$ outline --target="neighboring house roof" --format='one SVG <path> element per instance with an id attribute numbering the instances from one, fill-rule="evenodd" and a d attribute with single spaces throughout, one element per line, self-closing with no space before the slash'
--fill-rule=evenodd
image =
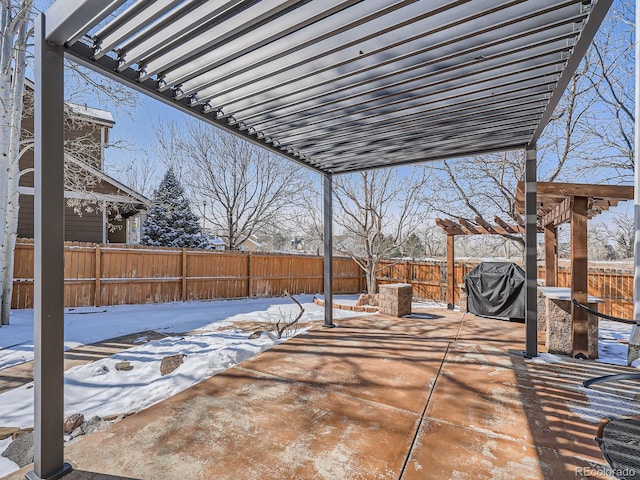
<path id="1" fill-rule="evenodd" d="M 66 155 L 67 159 L 114 187 L 124 193 L 132 199 L 134 203 L 138 203 L 146 206 L 151 204 L 151 200 L 103 172 L 70 155 Z"/>
<path id="2" fill-rule="evenodd" d="M 217 236 L 210 236 L 210 241 L 212 245 L 217 246 L 226 246 L 226 242 L 219 237 Z"/>
<path id="3" fill-rule="evenodd" d="M 64 194 L 65 198 L 71 198 L 120 203 L 133 204 L 138 210 L 145 209 L 151 204 L 151 200 L 103 172 L 67 154 L 66 159 L 84 169 L 89 173 L 94 175 L 106 184 L 114 189 L 115 193 L 104 193 L 92 191 L 82 192 L 78 192 L 66 190 Z M 34 187 L 19 186 L 19 194 L 28 195 L 34 195 Z"/>
<path id="4" fill-rule="evenodd" d="M 111 113 L 111 112 L 87 106 L 88 105 L 81 105 L 69 102 L 64 103 L 68 110 L 72 115 L 93 120 L 111 127 L 115 124 L 115 121 Z"/>
<path id="5" fill-rule="evenodd" d="M 259 241 L 253 237 L 250 237 L 246 239 L 240 244 L 244 244 L 248 242 L 252 243 L 256 246 L 258 247 L 262 247 L 265 245 L 264 243 Z"/>
<path id="6" fill-rule="evenodd" d="M 92 120 L 110 127 L 116 124 L 111 112 L 105 110 L 78 104 L 70 102 L 65 102 L 65 105 L 68 111 L 71 115 Z M 25 82 L 25 87 L 33 91 L 35 88 L 35 83 L 26 77 Z"/>

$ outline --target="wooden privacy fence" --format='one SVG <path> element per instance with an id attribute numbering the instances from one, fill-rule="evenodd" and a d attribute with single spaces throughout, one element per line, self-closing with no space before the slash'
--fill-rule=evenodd
<path id="1" fill-rule="evenodd" d="M 446 262 L 431 261 L 429 262 L 410 262 L 388 263 L 381 264 L 384 268 L 378 276 L 378 284 L 403 282 L 412 284 L 414 297 L 433 300 L 445 303 L 447 290 L 447 273 Z M 603 299 L 605 303 L 599 306 L 599 311 L 616 317 L 629 319 L 633 318 L 633 273 L 627 270 L 599 268 L 589 268 L 588 286 L 589 294 Z M 455 262 L 455 282 L 456 286 L 454 294 L 455 303 L 459 305 L 460 290 L 458 285 L 463 283 L 463 277 L 479 264 L 475 262 Z M 558 274 L 558 287 L 571 287 L 571 269 L 560 267 Z M 545 277 L 545 267 L 538 267 L 538 279 Z"/>
<path id="2" fill-rule="evenodd" d="M 173 248 L 162 248 L 109 244 L 101 245 L 68 241 L 65 246 L 65 306 L 73 307 L 252 297 L 277 296 L 287 291 L 294 294 L 323 292 L 323 257 L 277 254 L 209 251 Z M 402 282 L 412 284 L 415 298 L 446 302 L 447 284 L 446 262 L 431 261 L 427 262 L 386 262 L 378 278 L 379 284 Z M 601 312 L 623 318 L 633 318 L 633 274 L 628 271 L 598 268 L 589 271 L 589 294 L 604 299 Z M 20 239 L 16 246 L 12 308 L 33 308 L 33 241 Z M 334 293 L 341 294 L 357 293 L 363 291 L 365 283 L 362 271 L 354 261 L 348 258 L 333 258 L 333 279 Z M 463 282 L 463 277 L 478 264 L 473 262 L 455 262 L 455 303 L 459 303 L 459 284 Z M 570 287 L 571 270 L 560 267 L 558 277 L 558 286 Z M 538 278 L 544 278 L 544 268 L 538 268 Z"/>
<path id="3" fill-rule="evenodd" d="M 295 255 L 213 251 L 107 244 L 103 245 L 77 242 L 65 242 L 65 306 L 72 307 L 166 302 L 196 300 L 272 296 L 282 295 L 286 290 L 293 294 L 323 292 L 323 258 Z M 34 251 L 32 240 L 19 240 L 16 246 L 12 308 L 33 308 Z M 364 281 L 361 270 L 355 262 L 348 258 L 333 258 L 333 284 L 335 293 L 356 293 L 362 291 Z"/>

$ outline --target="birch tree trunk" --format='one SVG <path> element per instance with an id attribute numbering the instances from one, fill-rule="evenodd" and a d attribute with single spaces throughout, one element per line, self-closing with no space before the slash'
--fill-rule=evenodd
<path id="1" fill-rule="evenodd" d="M 6 0 L 1 3 L 0 22 L 0 218 L 4 218 L 4 223 L 0 229 L 0 323 L 6 326 L 9 322 L 13 282 L 14 252 L 16 239 L 19 207 L 19 197 L 18 190 L 21 126 L 23 107 L 23 96 L 26 67 L 26 51 L 27 41 L 31 33 L 30 26 L 30 17 L 33 1 L 27 0 L 16 2 Z"/>

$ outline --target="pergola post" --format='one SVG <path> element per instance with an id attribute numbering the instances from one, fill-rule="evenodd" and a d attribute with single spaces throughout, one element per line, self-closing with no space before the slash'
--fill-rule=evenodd
<path id="1" fill-rule="evenodd" d="M 526 149 L 524 190 L 525 194 L 525 264 L 526 280 L 525 299 L 526 309 L 525 313 L 526 333 L 526 349 L 523 355 L 527 358 L 537 357 L 537 230 L 537 150 L 535 145 L 529 145 Z"/>
<path id="2" fill-rule="evenodd" d="M 635 322 L 632 329 L 629 341 L 628 362 L 630 364 L 640 356 L 640 103 L 637 99 L 640 91 L 640 42 L 637 40 L 640 39 L 640 0 L 636 0 L 635 49 L 635 94 L 636 98 L 635 107 L 634 163 L 634 222 L 635 228 L 634 251 L 634 285 L 633 292 L 634 318 Z"/>
<path id="3" fill-rule="evenodd" d="M 587 230 L 587 216 L 588 198 L 576 196 L 572 199 L 571 206 L 571 284 L 572 298 L 585 306 L 588 302 L 588 291 Z M 573 355 L 588 358 L 588 313 L 583 309 L 578 307 L 572 303 L 573 343 Z"/>
<path id="4" fill-rule="evenodd" d="M 455 236 L 448 233 L 446 246 L 447 250 L 446 254 L 447 256 L 447 308 L 453 311 L 455 304 L 455 240 Z"/>
<path id="5" fill-rule="evenodd" d="M 64 371 L 63 366 L 64 311 L 64 94 L 63 48 L 45 42 L 45 17 L 41 14 L 36 23 L 35 44 L 35 209 L 34 334 L 35 345 L 34 432 L 34 470 L 25 475 L 28 480 L 57 479 L 72 470 L 63 460 Z"/>
<path id="6" fill-rule="evenodd" d="M 557 287 L 558 269 L 558 259 L 557 257 L 558 253 L 557 249 L 558 243 L 557 237 L 558 227 L 552 224 L 544 226 L 545 265 L 545 286 L 550 287 Z"/>
<path id="7" fill-rule="evenodd" d="M 333 300 L 332 279 L 333 275 L 332 254 L 332 248 L 333 244 L 332 231 L 333 216 L 332 211 L 332 198 L 333 194 L 332 179 L 332 175 L 324 175 L 324 193 L 323 206 L 324 226 L 323 239 L 324 247 L 323 270 L 324 292 L 325 305 L 324 310 L 324 327 L 334 327 L 333 318 Z"/>

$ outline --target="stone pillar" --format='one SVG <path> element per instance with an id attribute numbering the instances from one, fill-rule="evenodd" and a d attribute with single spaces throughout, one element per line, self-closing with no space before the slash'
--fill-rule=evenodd
<path id="1" fill-rule="evenodd" d="M 548 352 L 573 356 L 573 324 L 571 312 L 572 308 L 571 301 L 567 300 L 547 299 L 546 300 L 547 323 L 546 346 Z M 587 328 L 588 358 L 593 359 L 598 359 L 598 318 L 594 315 L 584 312 L 588 314 L 587 321 Z M 588 303 L 587 306 L 593 310 L 597 310 L 599 304 L 595 303 Z"/>
<path id="2" fill-rule="evenodd" d="M 412 297 L 412 286 L 409 284 L 387 284 L 379 286 L 379 313 L 397 317 L 401 317 L 412 313 L 411 307 Z"/>
<path id="3" fill-rule="evenodd" d="M 537 297 L 537 330 L 542 332 L 546 331 L 547 319 L 546 303 L 547 297 L 541 292 L 543 291 L 538 290 Z"/>

